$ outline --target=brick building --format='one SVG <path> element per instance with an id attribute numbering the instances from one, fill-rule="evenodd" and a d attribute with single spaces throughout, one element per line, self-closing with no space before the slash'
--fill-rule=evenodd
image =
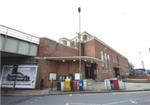
<path id="1" fill-rule="evenodd" d="M 81 33 L 81 53 L 82 51 L 81 58 L 81 74 L 82 79 L 95 79 L 98 81 L 105 80 L 103 79 L 117 77 L 127 75 L 129 74 L 128 63 L 128 59 L 103 42 L 102 41 L 86 32 Z M 54 73 L 58 76 L 60 76 L 65 75 L 63 76 L 73 75 L 73 77 L 75 73 L 79 73 L 79 60 L 78 41 L 78 37 L 76 37 L 71 40 L 66 38 L 60 38 L 59 43 L 52 40 L 46 38 L 42 38 L 40 39 L 40 43 L 38 51 L 38 55 L 37 59 L 39 68 L 38 73 L 38 80 L 44 79 L 44 87 L 49 87 L 51 86 L 51 82 L 49 79 L 49 74 Z M 40 84 L 40 82 L 39 81 L 38 84 L 38 88 Z"/>

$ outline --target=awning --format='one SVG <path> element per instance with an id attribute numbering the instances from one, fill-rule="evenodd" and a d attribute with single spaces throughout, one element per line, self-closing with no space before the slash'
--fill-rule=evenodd
<path id="1" fill-rule="evenodd" d="M 53 61 L 77 61 L 81 58 L 82 61 L 86 61 L 95 62 L 101 62 L 101 63 L 105 62 L 97 58 L 86 56 L 67 56 L 65 57 L 34 57 L 37 59 L 43 59 Z"/>

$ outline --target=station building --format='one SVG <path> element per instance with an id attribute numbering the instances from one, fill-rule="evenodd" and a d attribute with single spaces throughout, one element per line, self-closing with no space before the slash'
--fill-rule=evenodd
<path id="1" fill-rule="evenodd" d="M 124 76 L 129 75 L 128 60 L 128 59 L 106 44 L 99 39 L 94 36 L 93 36 L 86 32 L 81 33 L 81 56 L 79 56 L 79 52 L 78 48 L 79 44 L 78 43 L 78 36 L 72 39 L 62 38 L 59 39 L 59 42 L 54 41 L 47 38 L 40 38 L 40 42 L 38 52 L 38 62 L 40 79 L 44 79 L 44 86 L 49 87 L 51 83 L 49 76 L 52 72 L 58 76 L 75 76 L 76 73 L 80 73 L 82 79 L 92 79 L 98 81 L 102 81 L 105 79 Z M 79 61 L 81 58 L 81 71 L 79 71 Z"/>
<path id="2" fill-rule="evenodd" d="M 79 56 L 79 43 L 78 36 L 72 39 L 64 38 L 59 38 L 59 42 L 46 38 L 38 38 L 29 34 L 1 25 L 0 28 L 1 44 L 0 48 L 1 56 L 1 70 L 0 68 L 1 76 L 1 84 L 3 88 L 14 88 L 13 76 L 16 72 L 18 76 L 17 80 L 18 79 L 15 83 L 15 88 L 40 88 L 42 79 L 44 89 L 52 86 L 52 84 L 56 86 L 57 81 L 59 76 L 71 76 L 75 79 L 75 74 L 80 74 L 80 79 L 89 79 L 98 81 L 102 81 L 105 79 L 124 76 L 129 75 L 128 59 L 122 55 L 102 41 L 94 36 L 84 31 L 81 35 L 81 56 Z M 13 65 L 18 65 L 18 71 L 14 72 Z M 79 71 L 79 60 L 81 60 L 81 71 Z"/>

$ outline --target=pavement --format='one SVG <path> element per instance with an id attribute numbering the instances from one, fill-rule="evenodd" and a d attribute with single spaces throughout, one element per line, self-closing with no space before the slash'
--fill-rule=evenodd
<path id="1" fill-rule="evenodd" d="M 150 83 L 125 83 L 126 89 L 127 90 L 150 90 Z"/>
<path id="2" fill-rule="evenodd" d="M 50 91 L 50 90 L 51 89 L 47 88 L 42 90 L 37 89 L 33 90 L 26 90 L 20 89 L 22 90 L 15 89 L 17 90 L 11 89 L 2 89 L 1 91 L 1 95 L 9 95 L 12 96 L 10 95 L 20 96 L 18 95 L 24 96 L 28 96 L 26 95 L 30 96 L 41 95 L 49 95 Z"/>
<path id="3" fill-rule="evenodd" d="M 6 95 L 4 96 L 8 95 L 13 96 L 11 95 L 20 96 L 18 95 L 25 96 L 36 96 L 51 95 L 57 95 L 72 94 L 77 94 L 92 93 L 103 93 L 118 92 L 128 92 L 143 91 L 150 91 L 150 83 L 124 83 L 125 84 L 125 88 L 120 90 L 110 90 L 106 89 L 105 84 L 104 82 L 92 82 L 87 85 L 87 90 L 85 91 L 75 91 L 67 92 L 61 91 L 57 91 L 57 90 L 55 87 L 53 90 L 49 88 L 48 88 L 41 90 L 37 89 L 33 90 L 22 90 L 22 89 L 20 90 L 16 89 L 18 90 L 10 89 L 2 89 L 1 91 L 1 95 Z"/>

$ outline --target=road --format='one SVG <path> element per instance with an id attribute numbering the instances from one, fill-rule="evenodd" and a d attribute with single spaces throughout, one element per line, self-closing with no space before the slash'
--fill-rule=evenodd
<path id="1" fill-rule="evenodd" d="M 150 92 L 125 92 L 121 93 L 116 92 L 118 93 L 103 93 L 85 94 L 76 94 L 62 95 L 58 95 L 40 96 L 2 96 L 2 105 L 135 105 L 133 104 L 140 105 L 150 105 Z"/>

